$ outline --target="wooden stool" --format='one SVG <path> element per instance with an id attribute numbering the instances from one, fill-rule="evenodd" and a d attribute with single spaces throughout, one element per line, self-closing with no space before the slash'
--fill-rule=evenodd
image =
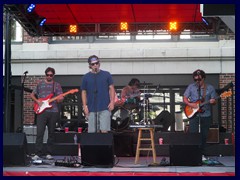
<path id="1" fill-rule="evenodd" d="M 154 140 L 154 128 L 138 128 L 139 132 L 138 133 L 138 137 L 137 146 L 135 160 L 135 164 L 138 164 L 139 159 L 140 151 L 147 151 L 151 150 L 152 152 L 153 158 L 153 162 L 155 165 L 156 161 L 156 154 Z M 141 148 L 141 141 L 151 141 L 151 147 L 149 148 Z M 150 138 L 143 138 L 142 135 L 142 131 L 144 130 L 148 130 L 150 133 Z"/>

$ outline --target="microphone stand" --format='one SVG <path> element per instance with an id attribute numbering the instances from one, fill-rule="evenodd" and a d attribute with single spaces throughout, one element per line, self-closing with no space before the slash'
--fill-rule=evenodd
<path id="1" fill-rule="evenodd" d="M 98 131 L 98 121 L 97 106 L 97 82 L 96 77 L 97 79 L 97 73 L 95 73 L 94 76 L 95 87 L 94 94 L 94 103 L 95 103 L 94 107 L 94 111 L 95 119 L 94 117 L 95 124 L 96 134 Z"/>
<path id="2" fill-rule="evenodd" d="M 21 122 L 20 126 L 17 131 L 17 132 L 22 133 L 23 132 L 23 128 L 24 114 L 23 103 L 24 105 L 24 85 L 26 76 L 28 72 L 26 72 L 28 71 L 24 72 L 24 75 L 21 88 Z"/>

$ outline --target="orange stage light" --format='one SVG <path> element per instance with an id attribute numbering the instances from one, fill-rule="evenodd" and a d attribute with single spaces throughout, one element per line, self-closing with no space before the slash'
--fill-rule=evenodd
<path id="1" fill-rule="evenodd" d="M 169 30 L 172 31 L 177 31 L 178 29 L 177 24 L 178 26 L 177 22 L 169 22 Z"/>
<path id="2" fill-rule="evenodd" d="M 128 23 L 126 22 L 121 22 L 120 27 L 121 30 L 123 31 L 127 31 L 128 29 Z"/>
<path id="3" fill-rule="evenodd" d="M 77 33 L 77 25 L 70 25 L 69 28 L 69 32 L 72 33 Z"/>

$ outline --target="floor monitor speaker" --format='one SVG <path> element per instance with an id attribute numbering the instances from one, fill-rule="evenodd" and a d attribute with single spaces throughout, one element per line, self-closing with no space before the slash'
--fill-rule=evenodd
<path id="1" fill-rule="evenodd" d="M 113 138 L 113 134 L 111 133 L 82 133 L 81 136 L 80 140 L 81 154 L 81 162 L 83 166 L 106 167 L 113 167 L 114 165 L 114 155 Z"/>
<path id="2" fill-rule="evenodd" d="M 170 165 L 175 166 L 201 166 L 202 164 L 202 158 L 200 145 L 170 145 Z"/>
<path id="3" fill-rule="evenodd" d="M 28 164 L 27 157 L 27 142 L 25 133 L 4 133 L 3 136 L 3 165 L 6 166 L 24 166 Z"/>

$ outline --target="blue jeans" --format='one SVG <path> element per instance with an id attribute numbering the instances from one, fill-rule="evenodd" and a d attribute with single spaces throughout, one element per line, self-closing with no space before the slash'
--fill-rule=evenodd
<path id="1" fill-rule="evenodd" d="M 208 135 L 209 130 L 212 120 L 211 116 L 207 117 L 203 117 L 195 116 L 194 118 L 190 119 L 189 124 L 189 132 L 192 133 L 199 133 L 199 123 L 200 125 L 201 141 L 201 145 L 202 153 L 204 154 L 205 149 L 206 147 L 206 143 Z"/>

